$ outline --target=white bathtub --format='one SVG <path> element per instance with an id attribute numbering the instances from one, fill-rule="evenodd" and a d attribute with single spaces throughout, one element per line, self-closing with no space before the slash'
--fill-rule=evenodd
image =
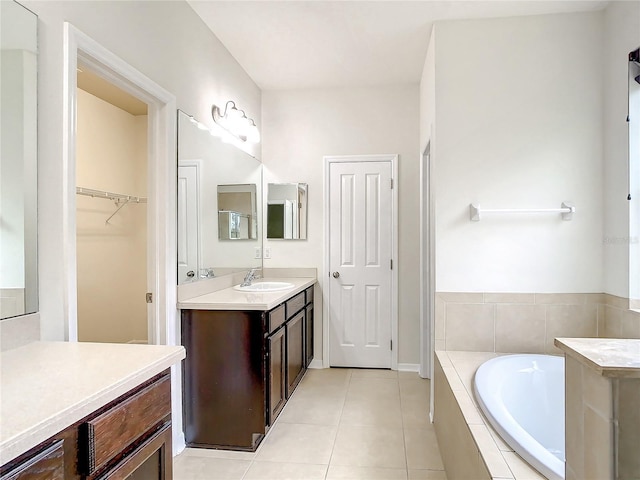
<path id="1" fill-rule="evenodd" d="M 487 361 L 477 369 L 474 380 L 474 393 L 479 405 L 491 424 L 507 443 L 517 453 L 550 480 L 561 480 L 565 479 L 564 414 L 564 357 L 544 355 L 523 354 L 500 356 Z"/>

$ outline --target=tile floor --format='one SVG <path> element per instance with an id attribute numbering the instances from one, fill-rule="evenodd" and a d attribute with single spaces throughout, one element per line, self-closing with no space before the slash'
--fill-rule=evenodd
<path id="1" fill-rule="evenodd" d="M 417 374 L 384 370 L 326 369 L 322 370 L 309 370 L 265 439 L 255 453 L 200 449 L 187 449 L 174 459 L 174 480 L 335 480 L 339 479 L 396 480 L 446 479 L 434 429 L 428 420 L 429 381 L 421 379 Z"/>

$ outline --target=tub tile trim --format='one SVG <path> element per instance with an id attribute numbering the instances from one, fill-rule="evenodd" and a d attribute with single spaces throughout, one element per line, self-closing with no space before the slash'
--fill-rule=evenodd
<path id="1" fill-rule="evenodd" d="M 450 389 L 458 403 L 458 408 L 462 413 L 468 429 L 479 455 L 476 460 L 479 466 L 487 471 L 492 479 L 525 480 L 547 480 L 508 446 L 488 423 L 479 409 L 472 393 L 472 385 L 463 384 L 465 390 L 453 390 L 450 380 L 455 378 L 462 383 L 462 377 L 457 370 L 455 359 L 449 356 L 447 352 L 439 351 L 436 355 L 436 361 L 440 362 L 441 358 L 446 363 L 447 367 L 440 366 L 444 372 L 444 378 L 447 383 L 446 387 Z M 491 352 L 455 352 L 456 359 L 460 361 L 461 357 L 476 358 L 479 366 L 482 362 L 479 353 L 484 353 L 487 360 L 501 354 Z M 475 423 L 478 418 L 482 423 Z"/>

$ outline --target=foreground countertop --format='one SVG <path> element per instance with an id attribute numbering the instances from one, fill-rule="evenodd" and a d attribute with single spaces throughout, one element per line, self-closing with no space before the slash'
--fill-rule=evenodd
<path id="1" fill-rule="evenodd" d="M 640 378 L 640 339 L 581 338 L 556 338 L 554 344 L 567 355 L 575 359 L 605 377 L 632 378 Z"/>
<path id="2" fill-rule="evenodd" d="M 287 290 L 261 293 L 255 292 L 244 292 L 238 291 L 232 288 L 227 288 L 195 297 L 190 299 L 180 301 L 177 307 L 181 309 L 204 310 L 259 310 L 263 311 L 270 310 L 289 298 L 304 290 L 316 282 L 316 278 L 312 277 L 277 277 L 271 278 L 267 277 L 258 280 L 255 282 L 268 281 L 274 281 L 291 283 L 295 286 Z"/>
<path id="3" fill-rule="evenodd" d="M 186 357 L 183 346 L 55 342 L 34 342 L 19 348 L 3 352 L 0 357 L 0 465 L 8 462 L 149 379 Z"/>

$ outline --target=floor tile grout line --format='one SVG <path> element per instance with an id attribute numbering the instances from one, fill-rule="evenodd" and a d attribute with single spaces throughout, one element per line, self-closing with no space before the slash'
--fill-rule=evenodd
<path id="1" fill-rule="evenodd" d="M 348 397 L 355 387 L 356 380 L 366 381 L 385 378 L 394 380 L 395 384 L 392 388 L 398 397 L 398 402 L 400 418 L 400 425 L 402 429 L 402 438 L 405 463 L 404 469 L 406 479 L 409 475 L 409 469 L 408 454 L 406 430 L 411 428 L 410 418 L 405 418 L 403 414 L 404 409 L 412 404 L 413 397 L 415 393 L 411 385 L 403 396 L 402 384 L 404 380 L 410 381 L 414 379 L 402 378 L 397 373 L 394 378 L 373 376 L 366 376 L 353 375 L 353 369 L 349 369 L 348 373 L 340 383 L 344 388 L 341 398 L 335 434 L 332 441 L 331 451 L 327 463 L 315 463 L 325 467 L 324 474 L 321 478 L 331 478 L 328 474 L 336 453 L 337 437 L 341 428 L 346 426 L 345 421 L 345 410 Z M 225 460 L 243 460 L 247 462 L 243 473 L 238 478 L 242 480 L 248 480 L 248 472 L 261 461 L 279 463 L 287 463 L 286 461 L 260 460 L 258 457 L 271 434 L 271 430 L 284 423 L 280 415 L 273 426 L 262 441 L 255 453 L 249 458 L 229 458 Z M 295 395 L 300 393 L 304 389 L 296 389 Z M 367 468 L 393 468 L 391 467 L 375 467 L 373 465 Z M 366 468 L 363 464 L 363 466 L 357 468 Z M 434 470 L 427 468 L 426 470 Z"/>
<path id="2" fill-rule="evenodd" d="M 276 419 L 274 423 L 269 429 L 267 433 L 261 441 L 258 447 L 254 453 L 254 455 L 251 459 L 250 464 L 246 471 L 244 473 L 240 480 L 245 480 L 246 475 L 253 465 L 257 458 L 262 448 L 265 444 L 268 439 L 270 434 L 274 429 L 279 422 L 282 417 L 282 414 L 287 407 L 288 401 L 286 402 L 282 410 Z M 300 384 L 308 374 L 308 370 L 306 370 L 303 376 L 300 380 Z M 291 398 L 292 398 L 298 390 L 297 387 Z"/>
<path id="3" fill-rule="evenodd" d="M 329 458 L 329 460 L 325 474 L 325 480 L 327 479 L 328 473 L 331 466 L 331 461 L 332 461 L 336 443 L 341 424 L 343 412 L 344 412 L 344 408 L 351 384 L 352 379 L 353 377 L 353 373 L 352 369 L 349 369 L 348 379 L 347 386 L 339 417 L 338 418 L 338 422 L 336 428 L 336 433 Z"/>
<path id="4" fill-rule="evenodd" d="M 403 432 L 403 437 L 405 444 L 405 456 L 407 468 L 407 479 L 408 477 L 409 467 L 408 456 L 408 452 L 406 440 L 406 430 L 414 427 L 409 426 L 405 426 L 404 414 L 402 416 Z M 412 470 L 423 470 L 444 472 L 444 469 L 422 468 L 416 468 Z M 403 412 L 403 405 L 404 407 L 402 391 L 400 388 L 401 415 Z M 421 429 L 425 427 L 416 427 L 414 428 Z M 427 404 L 429 403 L 429 399 L 427 397 Z M 443 455 L 439 451 L 440 457 Z M 400 386 L 400 378 L 399 380 L 399 388 Z M 439 443 L 438 445 L 438 451 L 439 449 Z M 437 443 L 437 437 L 436 440 Z"/>
<path id="5" fill-rule="evenodd" d="M 398 391 L 400 408 L 400 412 L 402 429 L 403 445 L 405 464 L 405 468 L 406 478 L 408 479 L 409 475 L 407 447 L 405 425 L 403 411 L 403 399 L 402 392 L 400 386 L 400 379 L 398 374 L 397 383 L 398 381 Z"/>

